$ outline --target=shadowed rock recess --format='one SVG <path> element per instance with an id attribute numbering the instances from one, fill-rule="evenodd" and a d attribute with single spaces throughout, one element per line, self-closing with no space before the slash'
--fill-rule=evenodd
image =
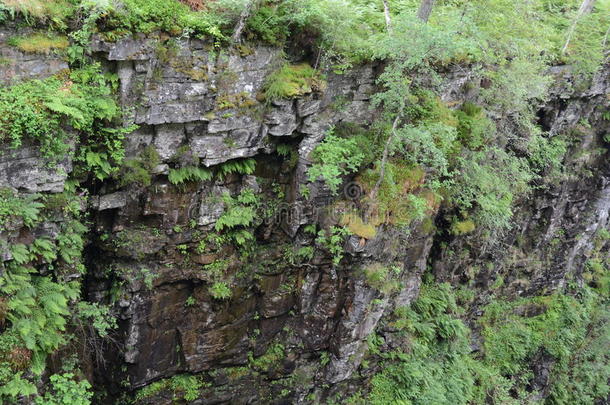
<path id="1" fill-rule="evenodd" d="M 607 64 L 579 87 L 568 66 L 552 66 L 549 96 L 544 102 L 532 101 L 538 125 L 547 139 L 562 139 L 561 169 L 528 179 L 531 190 L 513 199 L 511 226 L 491 236 L 466 211 L 456 208 L 443 186 L 431 192 L 424 183 L 427 169 L 408 168 L 407 180 L 398 181 L 398 196 L 414 195 L 424 202 L 424 214 L 405 221 L 374 218 L 369 214 L 384 205 L 371 195 L 381 154 L 338 174 L 338 186 L 310 175 L 312 166 L 323 164 L 314 150 L 331 137 L 348 138 L 364 134 L 382 151 L 392 124 L 377 128 L 384 113 L 374 97 L 380 90 L 379 76 L 388 69 L 385 60 L 356 64 L 340 72 L 322 68 L 305 88 L 286 98 L 265 97 L 271 76 L 285 65 L 286 55 L 279 47 L 254 43 L 232 47 L 192 38 L 137 34 L 112 41 L 93 35 L 89 53 L 107 76 L 120 113 L 111 121 L 116 128 L 128 128 L 121 143 L 125 154 L 114 173 L 97 176 L 82 170 L 98 156 L 78 149 L 92 139 L 71 135 L 81 130 L 64 119 L 58 126 L 66 133 L 61 159 L 49 159 L 35 138 L 11 144 L 11 136 L 0 132 L 0 220 L 0 278 L 10 279 L 18 263 L 31 269 L 24 277 L 52 278 L 62 286 L 79 280 L 80 298 L 89 308 L 77 307 L 77 296 L 67 298 L 63 340 L 51 346 L 39 374 L 35 370 L 38 340 L 21 346 L 5 336 L 0 349 L 0 361 L 42 393 L 49 390 L 53 375 L 72 375 L 76 381 L 89 381 L 97 404 L 191 404 L 466 403 L 447 395 L 434 399 L 423 395 L 426 378 L 441 379 L 462 358 L 467 370 L 458 379 L 466 392 L 491 382 L 507 389 L 505 402 L 488 387 L 488 403 L 544 403 L 563 403 L 554 385 L 577 367 L 579 349 L 602 344 L 595 375 L 608 375 L 608 315 L 590 320 L 582 337 L 575 330 L 585 315 L 574 312 L 569 320 L 557 320 L 563 312 L 587 307 L 588 294 L 601 294 L 607 310 L 607 270 L 610 221 L 610 160 L 608 156 L 610 68 Z M 32 54 L 10 44 L 9 38 L 27 34 L 15 25 L 0 27 L 0 75 L 5 91 L 32 80 L 61 77 L 61 91 L 74 92 L 65 59 L 52 52 Z M 479 103 L 488 84 L 474 65 L 455 63 L 440 69 L 433 101 L 449 114 Z M 532 133 L 500 113 L 488 113 L 490 125 L 513 134 L 499 147 L 520 158 L 531 158 L 526 145 Z M 21 287 L 0 294 L 0 333 L 18 323 L 11 302 Z M 388 381 L 402 388 L 417 384 L 423 402 L 401 395 Z M 585 403 L 609 403 L 603 380 Z M 80 260 L 76 265 L 61 249 L 76 238 Z M 7 403 L 37 403 L 28 391 L 6 398 Z M 564 353 L 543 341 L 575 342 Z M 16 211 L 29 206 L 40 218 L 32 220 Z M 291 55 L 291 67 L 316 62 Z M 45 256 L 44 240 L 60 250 Z M 87 315 L 91 308 L 109 308 L 101 316 Z M 97 329 L 100 317 L 111 325 L 102 334 Z M 423 357 L 415 356 L 424 341 L 431 346 Z M 477 374 L 477 361 L 495 372 Z M 34 336 L 34 332 L 17 328 L 14 336 Z M 84 229 L 73 227 L 73 216 Z M 407 204 L 394 209 L 415 209 Z"/>

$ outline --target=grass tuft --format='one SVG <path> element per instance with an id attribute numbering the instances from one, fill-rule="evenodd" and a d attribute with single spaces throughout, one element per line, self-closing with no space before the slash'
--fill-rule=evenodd
<path id="1" fill-rule="evenodd" d="M 327 86 L 319 72 L 307 64 L 301 64 L 295 65 L 285 64 L 269 76 L 264 87 L 264 97 L 266 101 L 270 101 L 301 96 L 316 91 L 321 91 Z"/>
<path id="2" fill-rule="evenodd" d="M 26 36 L 13 37 L 8 40 L 9 45 L 13 46 L 26 53 L 49 54 L 53 51 L 65 50 L 69 45 L 68 37 L 61 35 L 38 33 L 36 33 Z"/>

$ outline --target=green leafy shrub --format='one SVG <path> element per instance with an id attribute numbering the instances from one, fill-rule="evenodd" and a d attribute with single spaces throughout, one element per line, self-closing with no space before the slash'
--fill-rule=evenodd
<path id="1" fill-rule="evenodd" d="M 152 171 L 161 163 L 161 159 L 154 146 L 149 145 L 141 151 L 136 158 L 129 159 L 125 160 L 120 170 L 118 177 L 119 186 L 125 186 L 129 184 L 138 184 L 142 186 L 150 186 L 152 179 Z"/>
<path id="2" fill-rule="evenodd" d="M 63 79 L 53 77 L 43 80 L 33 80 L 10 86 L 0 94 L 0 143 L 9 143 L 11 148 L 19 148 L 25 140 L 39 145 L 43 156 L 52 159 L 58 159 L 70 152 L 71 145 L 75 140 L 73 133 L 65 131 L 65 123 L 80 133 L 81 138 L 93 141 L 100 141 L 97 130 L 105 128 L 104 124 L 119 114 L 119 107 L 110 96 L 111 88 L 104 76 L 99 73 L 100 65 L 94 65 L 86 70 L 75 71 Z"/>
<path id="3" fill-rule="evenodd" d="M 458 129 L 458 139 L 462 145 L 472 150 L 480 150 L 493 136 L 495 131 L 495 127 L 492 123 L 486 116 L 482 108 L 474 104 L 466 102 L 455 114 L 459 122 Z"/>
<path id="4" fill-rule="evenodd" d="M 61 29 L 67 28 L 68 20 L 72 17 L 75 12 L 74 2 L 67 0 L 3 0 L 0 6 L 4 8 L 9 17 L 14 18 L 18 15 L 23 17 L 29 25 L 42 24 L 47 24 L 55 27 Z M 0 15 L 2 11 L 0 8 Z"/>
<path id="5" fill-rule="evenodd" d="M 105 24 L 106 31 L 138 33 L 136 32 L 150 33 L 156 31 L 164 31 L 174 35 L 180 35 L 183 31 L 193 35 L 209 37 L 219 40 L 226 39 L 221 29 L 222 25 L 227 22 L 223 20 L 221 13 L 212 13 L 204 11 L 192 11 L 188 6 L 175 0 L 122 0 L 122 7 L 115 7 L 110 13 Z"/>
<path id="6" fill-rule="evenodd" d="M 551 377 L 552 387 L 549 403 L 592 404 L 596 399 L 605 398 L 610 391 L 606 382 L 610 374 L 610 360 L 602 347 L 610 342 L 610 328 L 607 320 L 610 315 L 605 304 L 606 300 L 588 289 L 584 289 L 581 300 L 560 293 L 549 296 L 519 299 L 512 302 L 498 301 L 492 303 L 485 308 L 485 315 L 479 320 L 483 328 L 485 362 L 504 374 L 517 375 L 527 370 L 528 364 L 540 351 L 547 353 L 555 359 Z M 524 382 L 515 378 L 512 383 L 518 385 L 512 389 L 524 390 Z"/>
<path id="7" fill-rule="evenodd" d="M 96 303 L 91 303 L 82 301 L 77 304 L 76 309 L 77 307 L 76 313 L 79 319 L 84 322 L 89 322 L 96 330 L 100 337 L 106 337 L 109 333 L 109 332 L 117 327 L 116 318 L 111 315 L 109 307 Z"/>
<path id="8" fill-rule="evenodd" d="M 42 396 L 36 397 L 35 404 L 40 405 L 90 405 L 93 394 L 90 390 L 91 386 L 87 380 L 75 381 L 73 373 L 66 373 L 64 374 L 55 374 L 50 377 L 51 389 Z"/>
<path id="9" fill-rule="evenodd" d="M 518 58 L 504 64 L 496 71 L 490 71 L 486 73 L 492 84 L 490 88 L 481 91 L 487 105 L 497 111 L 517 118 L 523 125 L 528 126 L 533 117 L 533 107 L 537 101 L 544 101 L 547 96 L 548 88 L 552 79 L 543 72 L 547 69 L 544 63 L 534 57 L 528 58 Z"/>
<path id="10" fill-rule="evenodd" d="M 247 227 L 253 224 L 257 217 L 256 212 L 259 202 L 258 198 L 251 189 L 245 189 L 235 198 L 231 197 L 229 193 L 226 193 L 221 197 L 225 205 L 225 211 L 217 221 L 214 228 L 218 231 L 231 230 L 237 227 Z"/>
<path id="11" fill-rule="evenodd" d="M 476 224 L 471 220 L 467 219 L 466 220 L 453 222 L 451 226 L 451 232 L 455 235 L 462 235 L 473 232 L 476 228 Z"/>
<path id="12" fill-rule="evenodd" d="M 509 228 L 511 224 L 513 201 L 519 196 L 525 195 L 529 190 L 529 181 L 533 178 L 529 168 L 523 159 L 514 157 L 499 149 L 491 149 L 486 152 L 474 152 L 458 160 L 460 164 L 455 181 L 450 190 L 450 197 L 452 202 L 465 212 L 472 212 L 471 219 L 476 224 L 477 228 L 493 231 L 497 231 Z"/>
<path id="13" fill-rule="evenodd" d="M 405 349 L 381 354 L 377 348 L 382 341 L 370 345 L 370 350 L 384 358 L 380 371 L 371 380 L 372 390 L 367 400 L 375 404 L 398 403 L 402 401 L 415 404 L 473 404 L 488 403 L 519 404 L 528 402 L 536 392 L 531 392 L 531 364 L 542 352 L 555 360 L 549 378 L 551 390 L 545 404 L 592 404 L 608 395 L 610 389 L 606 383 L 610 374 L 610 360 L 606 350 L 610 338 L 609 315 L 606 298 L 586 288 L 580 291 L 580 298 L 558 293 L 552 295 L 518 299 L 513 301 L 496 300 L 483 307 L 483 316 L 478 320 L 483 340 L 481 353 L 471 353 L 468 328 L 459 318 L 461 311 L 449 284 L 423 284 L 419 298 L 409 307 L 397 308 L 391 326 L 402 332 Z"/>
<path id="14" fill-rule="evenodd" d="M 368 399 L 374 404 L 385 404 L 402 402 L 416 404 L 444 404 L 449 403 L 464 404 L 475 398 L 475 377 L 476 363 L 469 358 L 468 329 L 457 317 L 458 309 L 448 284 L 424 286 L 418 299 L 413 303 L 413 308 L 400 308 L 397 313 L 398 318 L 396 325 L 404 330 L 409 336 L 409 350 L 404 352 L 400 351 L 390 353 L 386 358 L 381 372 L 375 375 L 371 383 L 372 391 Z"/>
<path id="15" fill-rule="evenodd" d="M 341 138 L 334 135 L 332 129 L 321 143 L 315 148 L 311 155 L 314 163 L 308 170 L 308 177 L 309 181 L 313 182 L 321 178 L 332 193 L 336 195 L 339 187 L 343 181 L 342 176 L 357 171 L 364 158 L 364 155 L 359 148 L 355 139 Z"/>
<path id="16" fill-rule="evenodd" d="M 280 343 L 272 343 L 267 349 L 265 353 L 257 358 L 256 359 L 250 351 L 248 354 L 248 361 L 251 368 L 257 370 L 264 372 L 268 371 L 272 368 L 278 366 L 282 360 L 286 355 L 286 350 L 284 346 Z"/>
<path id="17" fill-rule="evenodd" d="M 33 194 L 35 195 L 18 196 L 13 190 L 6 188 L 0 188 L 0 231 L 2 231 L 15 220 L 20 221 L 27 227 L 31 228 L 40 218 L 40 214 L 41 210 L 45 205 L 38 201 L 41 195 Z"/>
<path id="18" fill-rule="evenodd" d="M 426 174 L 421 167 L 408 164 L 400 159 L 394 159 L 386 163 L 384 176 L 377 190 L 377 194 L 373 200 L 371 194 L 379 179 L 380 173 L 379 166 L 366 170 L 357 178 L 367 194 L 368 203 L 372 206 L 371 217 L 367 220 L 373 224 L 378 225 L 382 223 L 387 223 L 399 226 L 408 226 L 415 220 L 421 220 L 435 210 L 440 202 L 440 197 L 433 190 L 422 188 L 425 184 Z"/>
<path id="19" fill-rule="evenodd" d="M 222 281 L 212 283 L 212 286 L 208 289 L 212 297 L 220 300 L 230 298 L 232 294 L 231 290 L 227 283 Z"/>
<path id="20" fill-rule="evenodd" d="M 162 392 L 167 391 L 172 392 L 172 399 L 175 401 L 180 400 L 193 401 L 199 398 L 199 390 L 206 384 L 197 376 L 184 374 L 180 374 L 172 377 L 157 381 L 139 390 L 135 396 L 135 401 L 141 401 L 154 396 Z"/>
<path id="21" fill-rule="evenodd" d="M 72 275 L 84 272 L 81 256 L 86 228 L 78 219 L 83 201 L 78 197 L 67 192 L 42 198 L 38 196 L 27 197 L 22 205 L 11 207 L 10 218 L 21 217 L 25 226 L 36 227 L 50 215 L 60 221 L 55 235 L 37 237 L 29 245 L 14 243 L 8 246 L 12 259 L 1 263 L 0 286 L 0 319 L 4 326 L 0 334 L 0 401 L 10 400 L 22 395 L 30 395 L 36 393 L 36 387 L 29 382 L 32 376 L 39 375 L 45 370 L 46 357 L 68 341 L 66 330 L 72 322 L 71 305 L 78 300 L 81 287 L 79 281 L 72 279 Z M 43 266 L 51 271 L 43 275 L 36 269 Z M 2 195 L 13 201 L 15 197 L 11 195 Z"/>
<path id="22" fill-rule="evenodd" d="M 544 175 L 543 179 L 551 178 L 549 180 L 555 179 L 561 174 L 563 159 L 567 151 L 567 145 L 564 139 L 560 137 L 547 138 L 535 133 L 530 139 L 528 146 L 529 155 L 528 159 L 533 169 L 537 174 Z"/>
<path id="23" fill-rule="evenodd" d="M 319 245 L 323 246 L 332 256 L 332 262 L 334 266 L 338 266 L 343 258 L 345 252 L 344 248 L 344 244 L 346 236 L 349 235 L 349 231 L 343 227 L 338 226 L 334 226 L 326 230 L 321 230 L 317 233 L 316 242 Z"/>
<path id="24" fill-rule="evenodd" d="M 289 26 L 286 22 L 286 17 L 283 13 L 283 6 L 269 2 L 261 7 L 248 19 L 246 29 L 246 37 L 250 39 L 258 39 L 271 45 L 280 46 L 285 41 L 290 34 Z"/>
<path id="25" fill-rule="evenodd" d="M 400 283 L 394 278 L 399 275 L 401 271 L 400 267 L 396 266 L 388 266 L 381 263 L 375 263 L 364 268 L 364 273 L 366 281 L 368 285 L 385 294 L 389 294 L 400 289 Z"/>

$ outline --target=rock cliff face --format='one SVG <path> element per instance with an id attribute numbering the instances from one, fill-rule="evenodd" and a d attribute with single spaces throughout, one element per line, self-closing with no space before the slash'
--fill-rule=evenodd
<path id="1" fill-rule="evenodd" d="M 473 269 L 491 263 L 492 268 L 482 272 L 477 279 L 477 285 L 488 289 L 498 276 L 504 277 L 505 287 L 510 289 L 512 294 L 531 294 L 545 290 L 551 291 L 563 287 L 568 280 L 576 279 L 593 247 L 593 238 L 597 231 L 608 228 L 609 169 L 606 146 L 603 141 L 603 136 L 608 133 L 608 121 L 603 118 L 609 86 L 607 69 L 596 76 L 590 88 L 583 91 L 577 91 L 571 88 L 571 79 L 566 69 L 558 68 L 553 72 L 557 82 L 552 91 L 551 100 L 539 109 L 540 124 L 553 135 L 569 134 L 570 151 L 565 161 L 565 173 L 559 181 L 519 202 L 514 211 L 516 224 L 510 235 L 506 235 L 497 246 L 479 246 L 475 237 L 444 241 L 444 247 L 438 250 L 432 263 L 439 278 L 455 282 L 463 281 L 473 274 Z M 466 252 L 465 257 L 457 257 L 450 252 Z"/>
<path id="2" fill-rule="evenodd" d="M 202 403 L 324 403 L 329 394 L 354 390 L 366 373 L 357 373 L 373 331 L 390 338 L 393 332 L 384 320 L 396 307 L 407 305 L 417 297 L 423 273 L 429 265 L 436 277 L 456 285 L 468 283 L 480 293 L 467 319 L 476 319 L 478 307 L 486 303 L 492 286 L 502 279 L 502 294 L 516 296 L 554 290 L 579 277 L 584 263 L 593 250 L 607 250 L 594 244 L 595 232 L 608 227 L 610 204 L 610 167 L 603 136 L 608 133 L 610 121 L 602 117 L 610 89 L 608 68 L 600 72 L 587 90 L 571 90 L 567 72 L 556 70 L 557 83 L 549 102 L 539 108 L 540 124 L 553 135 L 571 133 L 566 174 L 553 187 L 542 187 L 515 207 L 515 228 L 493 245 L 483 245 L 475 235 L 450 236 L 422 223 L 407 231 L 383 225 L 371 239 L 350 236 L 345 243 L 345 255 L 337 266 L 331 248 L 310 231 L 312 223 L 324 229 L 338 222 L 346 204 L 360 204 L 361 190 L 346 177 L 342 195 L 334 199 L 321 182 L 311 183 L 306 174 L 311 152 L 334 125 L 369 126 L 376 114 L 370 102 L 380 66 L 359 66 L 342 75 L 327 72 L 326 86 L 296 99 L 268 104 L 258 100 L 267 75 L 278 67 L 280 55 L 277 49 L 258 47 L 237 52 L 218 52 L 202 41 L 131 38 L 112 43 L 96 40 L 92 49 L 107 70 L 118 74 L 125 122 L 140 126 L 127 140 L 128 159 L 146 159 L 152 147 L 158 156 L 149 185 L 122 186 L 113 180 L 90 185 L 91 234 L 86 251 L 87 268 L 86 295 L 91 302 L 111 303 L 119 318 L 119 331 L 103 349 L 102 360 L 90 373 L 96 383 L 109 389 L 109 404 L 124 394 L 181 373 L 203 373 L 206 383 Z M 59 193 L 73 164 L 61 161 L 60 170 L 44 167 L 35 147 L 0 154 L 0 186 L 27 192 Z M 253 248 L 246 250 L 214 241 L 219 221 L 246 190 L 254 190 L 269 215 L 252 219 Z M 68 66 L 51 56 L 31 58 L 2 44 L 0 56 L 10 55 L 15 63 L 0 66 L 4 80 L 48 76 Z M 243 163 L 254 158 L 257 170 L 246 175 L 236 171 L 206 180 L 175 185 L 167 179 L 172 170 L 199 165 L 215 169 L 229 163 Z M 394 264 L 402 289 L 390 292 L 368 283 L 363 270 L 378 263 Z M 476 97 L 468 85 L 469 75 L 462 70 L 446 73 L 442 100 L 450 102 Z M 218 281 L 224 281 L 232 290 L 230 299 L 217 299 L 209 288 Z M 172 403 L 172 393 L 161 390 L 140 403 Z M 439 230 L 445 225 L 442 206 L 434 220 Z M 314 246 L 306 260 L 297 253 Z M 9 34 L 0 31 L 0 42 Z"/>

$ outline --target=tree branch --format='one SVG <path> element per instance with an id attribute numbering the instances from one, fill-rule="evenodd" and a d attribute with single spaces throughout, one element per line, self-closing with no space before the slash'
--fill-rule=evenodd
<path id="1" fill-rule="evenodd" d="M 234 30 L 231 40 L 234 44 L 240 42 L 242 33 L 245 27 L 247 20 L 251 14 L 253 9 L 256 7 L 259 0 L 250 0 L 246 5 L 241 14 Z"/>

